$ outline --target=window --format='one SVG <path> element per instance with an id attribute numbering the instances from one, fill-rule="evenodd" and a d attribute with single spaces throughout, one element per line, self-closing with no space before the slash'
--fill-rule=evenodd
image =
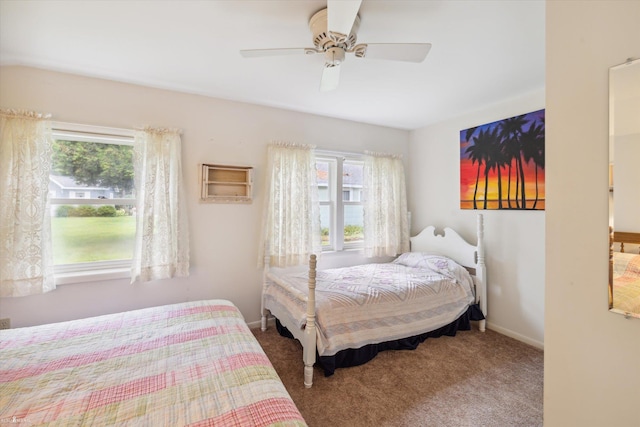
<path id="1" fill-rule="evenodd" d="M 126 131 L 77 125 L 54 124 L 53 129 L 54 140 L 52 169 L 50 173 L 49 187 L 54 267 L 57 284 L 72 281 L 68 277 L 81 275 L 85 281 L 87 275 L 99 273 L 112 275 L 119 270 L 117 277 L 126 277 L 131 264 L 134 246 L 136 228 L 133 159 L 133 134 Z"/>
<path id="2" fill-rule="evenodd" d="M 358 156 L 346 157 L 340 154 L 332 155 L 320 153 L 316 155 L 317 179 L 320 206 L 322 239 L 323 250 L 342 250 L 362 247 L 363 241 L 363 226 L 364 222 L 362 196 L 364 162 Z"/>

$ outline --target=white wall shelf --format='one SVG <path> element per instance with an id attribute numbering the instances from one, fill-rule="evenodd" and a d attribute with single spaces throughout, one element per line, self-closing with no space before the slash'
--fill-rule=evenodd
<path id="1" fill-rule="evenodd" d="M 205 202 L 224 203 L 252 203 L 252 196 L 253 167 L 245 166 L 215 165 L 213 164 L 201 164 L 201 201 Z"/>

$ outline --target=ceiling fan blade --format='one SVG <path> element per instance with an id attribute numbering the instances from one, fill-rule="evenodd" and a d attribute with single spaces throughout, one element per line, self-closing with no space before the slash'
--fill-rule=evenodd
<path id="1" fill-rule="evenodd" d="M 332 66 L 325 66 L 321 79 L 320 90 L 324 92 L 333 90 L 337 88 L 339 83 L 340 71 L 340 65 L 336 65 Z"/>
<path id="2" fill-rule="evenodd" d="M 383 43 L 381 44 L 369 44 L 356 46 L 364 46 L 365 50 L 364 54 L 358 54 L 355 56 L 364 58 L 373 59 L 391 60 L 420 63 L 425 59 L 431 48 L 431 43 Z"/>
<path id="3" fill-rule="evenodd" d="M 310 48 L 278 48 L 276 49 L 258 49 L 240 50 L 240 54 L 246 58 L 258 57 L 275 56 L 289 55 L 310 54 L 314 54 L 318 52 L 314 49 Z"/>
<path id="4" fill-rule="evenodd" d="M 327 30 L 347 36 L 350 34 L 352 28 L 362 1 L 363 0 L 327 0 Z"/>

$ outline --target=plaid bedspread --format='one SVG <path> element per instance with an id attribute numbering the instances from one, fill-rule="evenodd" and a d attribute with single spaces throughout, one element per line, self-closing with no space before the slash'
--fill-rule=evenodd
<path id="1" fill-rule="evenodd" d="M 239 310 L 227 300 L 209 300 L 170 305 L 54 324 L 0 331 L 0 425 L 121 426 L 302 426 L 306 424 L 264 352 L 247 326 Z"/>
<path id="2" fill-rule="evenodd" d="M 640 313 L 640 255 L 636 255 L 629 253 L 614 252 L 613 297 L 613 307 L 625 312 L 636 313 Z"/>

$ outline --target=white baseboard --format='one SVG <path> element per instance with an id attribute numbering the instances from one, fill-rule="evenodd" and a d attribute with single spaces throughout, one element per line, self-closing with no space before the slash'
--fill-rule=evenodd
<path id="1" fill-rule="evenodd" d="M 261 327 L 261 321 L 254 321 L 256 322 L 251 322 L 247 323 L 248 327 L 251 329 L 256 329 Z"/>
<path id="2" fill-rule="evenodd" d="M 260 329 L 261 327 L 261 321 L 259 320 L 257 321 L 247 323 L 248 327 L 251 329 Z M 275 319 L 272 315 L 267 318 L 267 327 L 274 326 L 275 326 Z"/>
<path id="3" fill-rule="evenodd" d="M 510 330 L 496 325 L 491 323 L 492 322 L 487 322 L 486 326 L 487 328 L 504 335 L 517 340 L 523 342 L 539 349 L 544 350 L 544 343 L 530 338 L 526 336 L 522 335 Z"/>

